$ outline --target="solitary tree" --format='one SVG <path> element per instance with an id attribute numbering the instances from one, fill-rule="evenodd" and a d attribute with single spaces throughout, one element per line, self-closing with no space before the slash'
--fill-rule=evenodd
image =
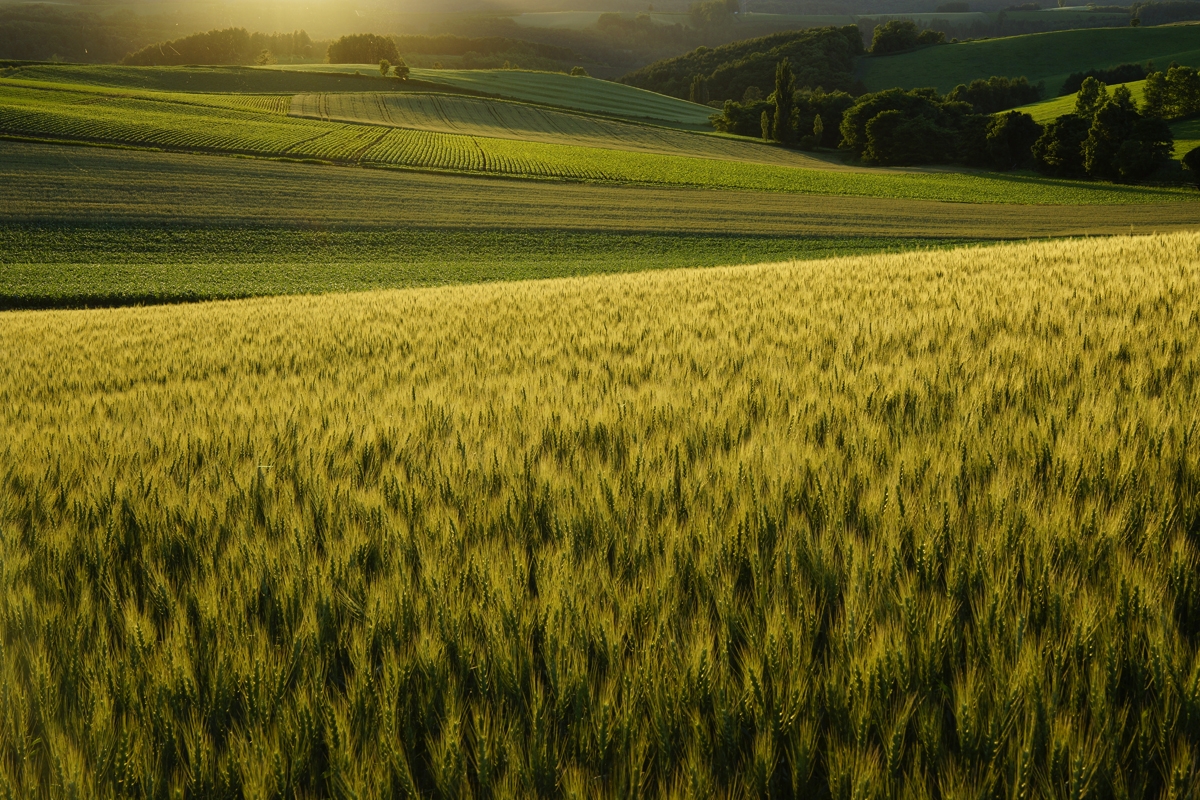
<path id="1" fill-rule="evenodd" d="M 379 64 L 379 69 L 382 76 L 386 77 L 391 69 L 391 63 L 386 59 L 382 59 Z"/>
<path id="2" fill-rule="evenodd" d="M 774 139 L 784 144 L 790 144 L 792 140 L 792 112 L 794 105 L 795 81 L 788 58 L 783 58 L 776 67 L 774 99 L 775 109 L 773 124 Z"/>
<path id="3" fill-rule="evenodd" d="M 400 58 L 397 63 L 393 65 L 393 75 L 398 79 L 406 81 L 410 74 L 410 69 L 404 60 Z"/>

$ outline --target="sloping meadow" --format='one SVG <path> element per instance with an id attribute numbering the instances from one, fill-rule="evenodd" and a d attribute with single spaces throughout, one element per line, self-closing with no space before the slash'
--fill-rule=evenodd
<path id="1" fill-rule="evenodd" d="M 0 782 L 15 797 L 543 796 L 1187 797 L 1197 786 L 1200 754 L 1200 451 L 1196 446 L 1200 356 L 1200 235 L 1184 234 L 925 252 L 789 264 L 555 281 L 98 311 L 6 313 L 0 321 Z"/>

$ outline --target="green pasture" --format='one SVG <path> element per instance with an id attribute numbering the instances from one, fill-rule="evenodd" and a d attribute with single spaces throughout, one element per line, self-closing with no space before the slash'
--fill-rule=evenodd
<path id="1" fill-rule="evenodd" d="M 1032 83 L 1045 82 L 1046 97 L 1054 97 L 1070 73 L 1111 67 L 1124 63 L 1144 63 L 1150 60 L 1163 67 L 1173 61 L 1188 65 L 1200 65 L 1200 25 L 1175 25 L 1143 28 L 1100 28 L 1069 30 L 942 45 L 899 55 L 861 58 L 857 74 L 871 92 L 898 86 L 903 88 L 934 87 L 946 93 L 957 85 L 990 76 L 1025 77 Z"/>

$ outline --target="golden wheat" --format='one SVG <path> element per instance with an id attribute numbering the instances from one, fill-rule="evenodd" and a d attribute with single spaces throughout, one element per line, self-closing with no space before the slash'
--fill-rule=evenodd
<path id="1" fill-rule="evenodd" d="M 1173 234 L 558 281 L 100 311 L 10 313 L 0 326 L 0 780 L 11 797 L 769 796 L 896 797 L 1195 797 L 1200 740 L 1200 452 L 1196 448 L 1200 355 L 1200 234 Z"/>

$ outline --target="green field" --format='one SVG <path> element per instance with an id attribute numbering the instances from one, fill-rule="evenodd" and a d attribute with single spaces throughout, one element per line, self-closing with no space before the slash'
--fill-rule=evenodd
<path id="1" fill-rule="evenodd" d="M 832 168 L 831 164 L 798 151 L 770 146 L 747 138 L 707 135 L 593 115 L 568 112 L 545 106 L 486 98 L 413 93 L 399 94 L 339 93 L 298 95 L 290 100 L 291 116 L 337 121 L 347 121 L 419 130 L 521 140 L 756 162 L 808 168 Z"/>
<path id="2" fill-rule="evenodd" d="M 0 307 L 103 305 L 287 293 L 342 291 L 810 258 L 831 254 L 936 247 L 973 241 L 1193 228 L 1200 213 L 1200 202 L 1126 206 L 1119 215 L 1097 215 L 1092 207 L 985 205 L 871 198 L 799 196 L 494 179 L 98 148 L 9 143 L 0 152 Z"/>
<path id="3" fill-rule="evenodd" d="M 186 225 L 113 227 L 0 225 L 0 309 L 105 306 L 278 295 L 358 291 L 388 288 L 537 279 L 787 260 L 807 260 L 833 256 L 961 245 L 965 238 L 793 236 L 786 235 L 555 230 L 529 227 L 508 230 L 427 228 L 318 230 L 290 227 L 196 227 L 194 219 Z"/>
<path id="4" fill-rule="evenodd" d="M 360 75 L 338 71 L 329 65 L 313 65 L 312 69 L 304 70 L 297 67 L 274 69 L 234 66 L 130 67 L 107 65 L 39 64 L 0 68 L 0 78 L 64 84 L 81 84 L 94 86 L 146 90 L 161 92 L 258 94 L 293 94 L 307 92 L 338 92 L 463 91 L 447 84 L 432 84 L 418 80 L 403 82 L 380 76 L 377 66 L 359 67 Z"/>
<path id="5" fill-rule="evenodd" d="M 12 798 L 220 797 L 643 798 L 1194 798 L 1200 747 L 1200 452 L 1195 445 L 1200 384 L 1200 234 L 987 247 L 740 268 L 145 308 L 0 313 L 0 784 Z"/>
<path id="6" fill-rule="evenodd" d="M 704 128 L 709 127 L 708 118 L 715 112 L 711 108 L 617 83 L 588 77 L 574 77 L 558 73 L 534 72 L 518 70 L 422 70 L 412 70 L 414 78 L 502 96 L 507 98 L 616 116 L 668 122 Z"/>
<path id="7" fill-rule="evenodd" d="M 708 117 L 716 112 L 711 108 L 617 83 L 586 77 L 574 77 L 560 73 L 513 70 L 456 70 L 412 69 L 411 78 L 427 84 L 439 84 L 509 99 L 627 118 L 642 119 L 688 127 L 709 128 Z M 377 71 L 377 65 L 299 65 L 268 68 L 278 72 L 329 71 L 345 73 Z"/>
<path id="8" fill-rule="evenodd" d="M 974 79 L 994 76 L 1027 77 L 1031 83 L 1045 82 L 1046 97 L 1054 97 L 1070 73 L 1114 66 L 1124 63 L 1145 63 L 1152 60 L 1162 68 L 1174 60 L 1185 65 L 1200 66 L 1200 25 L 1174 25 L 1142 28 L 1105 28 L 1070 30 L 943 45 L 894 56 L 866 57 L 860 60 L 858 74 L 871 92 L 897 86 L 904 88 L 934 87 L 943 93 Z"/>
<path id="9" fill-rule="evenodd" d="M 128 97 L 97 87 L 35 89 L 0 80 L 0 134 L 40 140 L 88 142 L 398 168 L 421 169 L 520 177 L 811 194 L 941 200 L 978 203 L 1077 204 L 1129 204 L 1190 200 L 1195 196 L 1187 189 L 1118 186 L 1047 179 L 1024 175 L 926 171 L 856 171 L 841 169 L 808 169 L 727 160 L 442 133 L 380 126 L 343 124 L 285 117 L 276 114 Z"/>

